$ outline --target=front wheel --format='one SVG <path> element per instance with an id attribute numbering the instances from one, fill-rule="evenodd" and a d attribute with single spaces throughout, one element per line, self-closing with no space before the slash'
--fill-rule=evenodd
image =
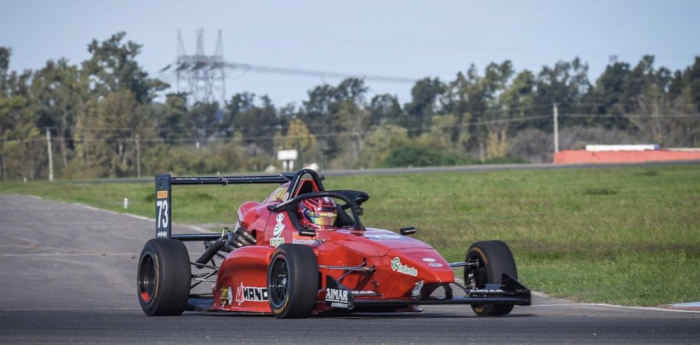
<path id="1" fill-rule="evenodd" d="M 315 307 L 319 284 L 319 275 L 317 259 L 311 247 L 302 245 L 282 244 L 274 251 L 268 271 L 268 288 L 269 304 L 274 315 L 279 318 L 300 318 L 307 317 Z"/>
<path id="2" fill-rule="evenodd" d="M 144 312 L 150 316 L 179 315 L 185 310 L 189 296 L 191 280 L 191 270 L 189 257 L 187 249 L 181 241 L 170 239 L 151 239 L 145 244 L 140 257 L 137 276 L 137 291 L 140 304 Z"/>
<path id="3" fill-rule="evenodd" d="M 478 242 L 471 245 L 467 253 L 465 261 L 474 265 L 465 266 L 465 283 L 469 288 L 476 289 L 483 289 L 486 284 L 502 284 L 502 274 L 507 274 L 517 280 L 517 270 L 513 255 L 509 248 L 503 241 L 490 241 Z M 508 314 L 513 310 L 514 305 L 488 304 L 472 305 L 473 311 L 479 316 L 503 316 Z"/>

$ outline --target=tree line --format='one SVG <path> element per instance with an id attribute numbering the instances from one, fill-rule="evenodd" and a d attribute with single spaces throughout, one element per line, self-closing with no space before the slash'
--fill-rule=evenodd
<path id="1" fill-rule="evenodd" d="M 414 82 L 408 102 L 402 104 L 395 94 L 371 94 L 363 79 L 348 78 L 335 85 L 325 84 L 314 87 L 300 104 L 275 105 L 268 97 L 245 92 L 233 95 L 225 104 L 188 102 L 188 94 L 172 91 L 169 84 L 148 75 L 136 60 L 143 46 L 128 40 L 122 31 L 103 41 L 94 40 L 88 44 L 90 58 L 76 65 L 63 58 L 49 61 L 40 70 L 9 71 L 11 48 L 0 46 L 0 161 L 3 180 L 44 179 L 49 175 L 47 140 L 51 142 L 52 165 L 57 179 L 144 176 L 165 172 L 180 174 L 200 174 L 260 171 L 276 162 L 277 149 L 297 149 L 300 163 L 323 162 L 326 168 L 364 168 L 518 162 L 545 162 L 551 160 L 554 106 L 558 109 L 562 149 L 579 148 L 587 143 L 609 144 L 655 143 L 664 146 L 700 147 L 700 55 L 684 71 L 655 66 L 653 55 L 645 56 L 635 64 L 612 61 L 594 82 L 588 78 L 588 65 L 578 58 L 543 66 L 540 71 L 516 70 L 511 61 L 493 62 L 481 69 L 472 64 L 467 70 L 458 72 L 452 81 L 429 77 Z"/>

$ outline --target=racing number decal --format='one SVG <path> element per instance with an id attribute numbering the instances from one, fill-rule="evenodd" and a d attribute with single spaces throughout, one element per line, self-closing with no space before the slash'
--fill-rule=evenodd
<path id="1" fill-rule="evenodd" d="M 159 229 L 167 228 L 169 223 L 168 214 L 168 201 L 167 199 L 165 200 L 157 200 L 156 204 L 157 208 L 157 224 Z"/>
<path id="2" fill-rule="evenodd" d="M 172 216 L 171 209 L 171 196 L 170 190 L 171 184 L 170 175 L 166 174 L 156 175 L 156 216 L 155 214 L 156 222 L 156 238 L 171 238 L 171 220 Z"/>

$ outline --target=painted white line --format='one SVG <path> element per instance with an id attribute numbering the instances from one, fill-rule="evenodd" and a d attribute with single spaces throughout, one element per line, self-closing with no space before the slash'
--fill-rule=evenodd
<path id="1" fill-rule="evenodd" d="M 155 219 L 150 218 L 142 216 L 130 214 L 128 213 L 121 213 L 102 209 L 80 203 L 75 203 L 75 205 L 81 206 L 87 209 L 95 211 L 99 211 L 109 213 L 114 215 L 118 215 L 129 216 L 129 217 L 141 220 L 151 221 L 155 221 Z"/>
<path id="2" fill-rule="evenodd" d="M 678 307 L 682 308 L 687 307 L 700 308 L 700 302 L 689 302 L 687 303 L 679 303 L 670 305 L 670 307 Z"/>
<path id="3" fill-rule="evenodd" d="M 688 310 L 667 308 L 655 307 L 628 306 L 614 305 L 602 303 L 565 303 L 563 304 L 551 304 L 533 305 L 530 307 L 584 307 L 588 306 L 599 307 L 603 307 L 621 309 L 639 310 L 643 311 L 668 312 L 693 313 L 700 313 L 700 310 Z"/>
<path id="4" fill-rule="evenodd" d="M 204 233 L 209 233 L 211 232 L 207 230 L 197 226 L 189 226 L 189 228 L 195 231 L 196 231 Z"/>
<path id="5" fill-rule="evenodd" d="M 75 205 L 78 205 L 90 210 L 99 211 L 109 213 L 115 215 L 119 215 L 126 216 L 137 219 L 141 220 L 154 222 L 155 219 L 147 217 L 126 213 L 121 213 L 102 209 L 80 203 L 75 203 Z M 197 226 L 189 225 L 184 225 L 193 230 L 199 232 L 206 233 L 210 233 L 210 231 Z M 172 224 L 175 225 L 177 224 Z"/>
<path id="6" fill-rule="evenodd" d="M 605 307 L 623 309 L 641 310 L 646 311 L 658 311 L 669 312 L 692 313 L 700 313 L 700 311 L 690 310 L 683 310 L 667 308 L 653 307 L 626 306 L 613 305 L 609 304 L 601 303 L 585 303 L 581 305 L 585 305 Z"/>

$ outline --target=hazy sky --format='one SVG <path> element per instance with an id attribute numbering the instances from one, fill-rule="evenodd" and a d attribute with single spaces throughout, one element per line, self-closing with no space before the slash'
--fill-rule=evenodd
<path id="1" fill-rule="evenodd" d="M 87 45 L 93 38 L 102 41 L 118 31 L 126 31 L 128 40 L 144 45 L 138 60 L 151 75 L 175 84 L 174 74 L 159 74 L 159 70 L 175 60 L 177 53 L 177 29 L 181 30 L 187 54 L 195 53 L 196 29 L 205 29 L 205 51 L 213 53 L 218 28 L 223 31 L 224 57 L 229 61 L 258 65 L 338 72 L 416 78 L 435 75 L 445 81 L 452 81 L 458 71 L 464 71 L 474 62 L 481 70 L 489 62 L 510 59 L 517 70 L 528 69 L 538 72 L 541 67 L 578 56 L 590 66 L 590 76 L 594 81 L 604 69 L 611 55 L 635 65 L 644 54 L 655 54 L 657 65 L 675 69 L 688 67 L 700 53 L 700 1 L 681 0 L 649 1 L 634 0 L 572 1 L 560 0 L 398 1 L 282 1 L 82 0 L 78 1 L 0 0 L 0 46 L 12 47 L 11 70 L 40 69 L 48 60 L 64 57 L 76 64 L 88 58 Z M 323 82 L 337 84 L 339 80 L 228 71 L 227 93 L 247 91 L 269 95 L 276 105 L 302 101 L 310 88 Z M 411 85 L 370 82 L 370 97 L 376 93 L 396 93 L 402 102 L 409 101 Z"/>

